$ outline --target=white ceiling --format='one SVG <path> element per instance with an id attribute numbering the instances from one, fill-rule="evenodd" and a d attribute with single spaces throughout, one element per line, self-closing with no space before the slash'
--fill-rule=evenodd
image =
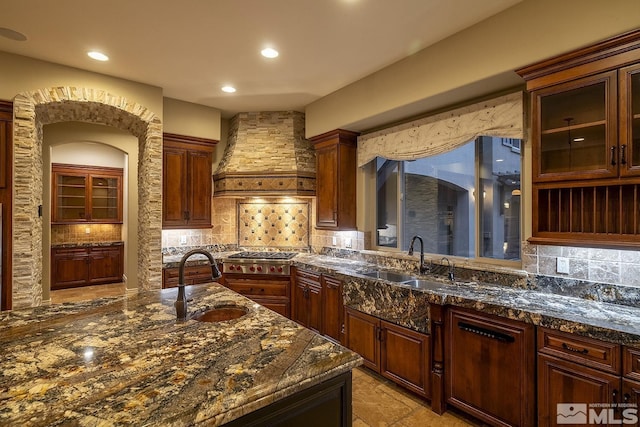
<path id="1" fill-rule="evenodd" d="M 0 50 L 162 87 L 164 96 L 218 108 L 227 117 L 241 111 L 293 110 L 303 111 L 305 106 L 318 99 L 511 6 L 521 0 L 12 0 L 2 2 L 0 25 L 27 35 L 27 41 L 16 41 L 0 36 Z M 85 56 L 88 50 L 101 50 L 112 59 L 105 63 L 96 62 Z M 260 56 L 260 49 L 271 45 L 281 52 L 277 59 L 269 60 Z M 223 84 L 232 84 L 238 89 L 234 95 L 219 91 Z"/>

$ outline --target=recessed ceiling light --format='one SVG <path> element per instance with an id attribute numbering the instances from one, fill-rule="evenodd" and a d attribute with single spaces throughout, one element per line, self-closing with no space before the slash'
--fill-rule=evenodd
<path id="1" fill-rule="evenodd" d="M 17 31 L 8 28 L 2 27 L 0 27 L 0 36 L 9 39 L 16 41 L 26 41 L 27 37 L 23 34 Z"/>
<path id="2" fill-rule="evenodd" d="M 91 51 L 86 54 L 89 56 L 89 57 L 95 60 L 102 61 L 108 61 L 109 59 L 110 58 L 106 55 L 100 52 L 96 51 Z"/>
<path id="3" fill-rule="evenodd" d="M 278 57 L 279 53 L 278 51 L 272 48 L 266 48 L 261 51 L 262 56 L 266 57 L 267 58 L 274 58 Z"/>
<path id="4" fill-rule="evenodd" d="M 236 92 L 236 89 L 232 86 L 226 85 L 221 88 L 222 91 L 228 93 L 232 93 Z"/>

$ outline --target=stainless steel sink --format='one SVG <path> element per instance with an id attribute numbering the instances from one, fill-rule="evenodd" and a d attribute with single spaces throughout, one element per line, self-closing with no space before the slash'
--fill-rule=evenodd
<path id="1" fill-rule="evenodd" d="M 425 289 L 431 286 L 433 286 L 434 282 L 433 280 L 417 279 L 412 279 L 410 280 L 402 281 L 401 284 L 409 286 L 413 288 L 420 289 Z"/>
<path id="2" fill-rule="evenodd" d="M 386 280 L 394 282 L 403 282 L 409 280 L 415 280 L 415 277 L 407 274 L 399 273 L 389 271 L 379 270 L 368 272 L 362 274 L 369 277 Z"/>

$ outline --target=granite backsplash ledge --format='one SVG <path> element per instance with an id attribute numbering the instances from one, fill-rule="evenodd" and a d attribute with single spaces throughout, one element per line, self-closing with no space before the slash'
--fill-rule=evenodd
<path id="1" fill-rule="evenodd" d="M 633 307 L 640 307 L 640 287 L 630 286 L 613 283 L 606 283 L 530 273 L 526 271 L 501 266 L 489 265 L 473 265 L 455 258 L 452 263 L 456 281 L 484 283 L 522 289 L 533 290 L 539 292 L 572 297 Z M 406 254 L 377 251 L 359 251 L 326 247 L 319 251 L 321 255 L 331 256 L 344 259 L 365 261 L 377 265 L 381 268 L 385 268 L 418 274 L 419 260 L 418 255 L 410 256 Z M 434 258 L 431 264 L 429 260 L 429 256 L 425 256 L 426 263 L 431 266 L 431 275 L 446 276 L 448 272 L 448 264 L 442 263 L 439 257 Z"/>

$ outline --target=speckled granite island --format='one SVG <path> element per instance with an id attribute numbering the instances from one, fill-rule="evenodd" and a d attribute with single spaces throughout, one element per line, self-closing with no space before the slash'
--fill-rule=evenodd
<path id="1" fill-rule="evenodd" d="M 174 304 L 178 290 L 170 289 L 84 303 L 66 304 L 2 313 L 0 325 L 0 343 L 2 350 L 0 389 L 0 425 L 38 426 L 43 425 L 155 425 L 172 426 L 233 424 L 260 412 L 264 413 L 284 402 L 330 383 L 331 393 L 350 397 L 350 371 L 362 363 L 359 356 L 217 284 L 186 287 L 190 313 L 202 312 L 218 306 L 235 305 L 245 306 L 249 313 L 237 319 L 215 323 L 207 323 L 194 320 L 176 321 Z"/>

